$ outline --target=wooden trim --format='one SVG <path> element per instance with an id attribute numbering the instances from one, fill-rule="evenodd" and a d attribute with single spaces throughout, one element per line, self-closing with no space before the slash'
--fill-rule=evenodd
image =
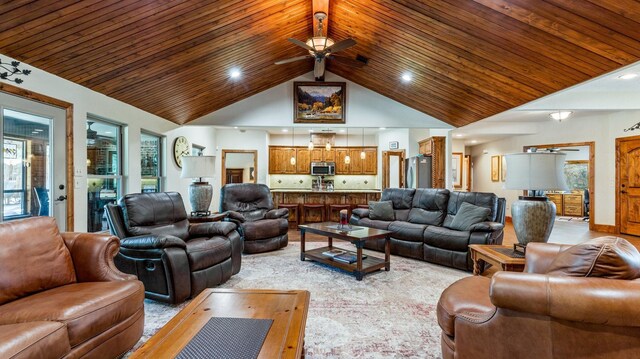
<path id="1" fill-rule="evenodd" d="M 67 216 L 66 221 L 67 231 L 74 231 L 74 157 L 73 142 L 74 144 L 73 123 L 73 104 L 51 97 L 8 84 L 4 83 L 0 83 L 0 91 L 25 98 L 65 109 L 66 117 L 66 159 L 67 165 L 66 174 Z"/>
<path id="2" fill-rule="evenodd" d="M 223 149 L 222 151 L 221 168 L 222 166 L 221 175 L 221 186 L 224 186 L 226 183 L 226 155 L 229 153 L 250 153 L 254 155 L 254 179 L 252 183 L 257 183 L 258 172 L 257 159 L 258 155 L 257 150 L 242 150 L 228 149 L 230 150 Z"/>
<path id="3" fill-rule="evenodd" d="M 464 172 L 464 154 L 461 152 L 452 152 L 452 156 L 451 163 L 453 163 L 453 160 L 456 156 L 459 160 L 458 163 L 458 182 L 456 183 L 452 183 L 454 189 L 461 189 L 462 187 L 462 183 Z"/>
<path id="4" fill-rule="evenodd" d="M 622 142 L 633 141 L 640 140 L 640 136 L 632 136 L 628 137 L 624 137 L 616 138 L 615 145 L 615 228 L 615 232 L 610 232 L 620 234 L 621 229 L 621 225 L 620 196 L 620 170 L 619 166 L 620 156 L 620 146 Z"/>
<path id="5" fill-rule="evenodd" d="M 593 226 L 593 230 L 591 227 L 590 230 L 591 230 L 599 232 L 615 234 L 617 234 L 620 232 L 617 230 L 617 226 L 609 225 L 596 224 Z"/>
<path id="6" fill-rule="evenodd" d="M 589 230 L 595 231 L 596 226 L 601 226 L 595 224 L 595 169 L 596 171 L 595 162 L 595 141 L 589 141 L 587 142 L 583 142 L 563 143 L 555 144 L 533 145 L 523 146 L 523 151 L 526 152 L 530 148 L 534 147 L 539 148 L 571 147 L 582 146 L 589 146 L 589 161 L 588 159 L 589 167 L 588 183 L 589 195 Z M 618 226 L 616 223 L 616 229 Z"/>
<path id="7" fill-rule="evenodd" d="M 382 185 L 382 189 L 388 188 L 390 180 L 389 165 L 389 156 L 400 156 L 400 186 L 403 188 L 406 180 L 404 177 L 405 169 L 404 170 L 405 149 L 402 150 L 390 150 L 382 152 L 382 161 L 383 159 L 382 168 L 383 180 Z"/>
<path id="8" fill-rule="evenodd" d="M 471 161 L 471 156 L 466 154 L 463 158 L 467 160 L 466 166 L 467 176 L 466 187 L 467 185 L 467 191 L 470 192 L 472 191 L 472 175 L 471 168 L 472 170 Z"/>

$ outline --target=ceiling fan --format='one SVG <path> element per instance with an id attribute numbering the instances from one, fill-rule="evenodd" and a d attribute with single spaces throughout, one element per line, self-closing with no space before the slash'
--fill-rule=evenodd
<path id="1" fill-rule="evenodd" d="M 327 13 L 318 11 L 313 15 L 318 22 L 316 34 L 305 42 L 292 38 L 287 39 L 291 42 L 309 51 L 309 55 L 300 56 L 282 60 L 275 62 L 276 65 L 284 64 L 310 58 L 314 58 L 314 77 L 318 80 L 324 79 L 325 64 L 327 58 L 350 66 L 361 67 L 365 65 L 367 61 L 359 61 L 349 58 L 335 55 L 336 52 L 342 51 L 356 45 L 356 41 L 350 37 L 336 43 L 331 39 L 323 35 L 323 22 L 327 17 Z"/>
<path id="2" fill-rule="evenodd" d="M 538 148 L 532 147 L 531 149 L 535 148 L 538 152 L 548 152 L 552 153 L 563 152 L 580 151 L 580 149 L 574 148 L 560 148 L 556 147 L 548 148 Z M 531 152 L 535 152 L 537 151 L 533 151 Z"/>

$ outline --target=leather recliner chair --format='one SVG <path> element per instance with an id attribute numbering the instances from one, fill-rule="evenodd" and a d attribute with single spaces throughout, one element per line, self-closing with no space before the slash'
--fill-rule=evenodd
<path id="1" fill-rule="evenodd" d="M 173 304 L 182 302 L 190 297 L 194 297 L 206 288 L 221 284 L 240 271 L 241 263 L 242 242 L 234 223 L 227 222 L 189 223 L 181 195 L 176 192 L 129 194 L 121 198 L 117 205 L 111 204 L 105 206 L 111 233 L 119 237 L 121 241 L 121 248 L 115 259 L 115 264 L 121 271 L 136 275 L 144 284 L 147 298 Z"/>
<path id="2" fill-rule="evenodd" d="M 227 184 L 221 188 L 220 212 L 228 212 L 227 220 L 237 223 L 244 242 L 244 253 L 259 253 L 276 250 L 288 246 L 288 219 L 289 213 L 288 209 L 274 209 L 273 199 L 268 186 L 263 184 L 245 183 Z"/>
<path id="3" fill-rule="evenodd" d="M 35 217 L 28 219 L 0 223 L 0 358 L 117 358 L 134 346 L 143 333 L 144 321 L 144 287 L 134 276 L 117 271 L 112 260 L 118 250 L 119 240 L 113 236 L 89 233 L 60 232 L 53 217 Z"/>
<path id="4" fill-rule="evenodd" d="M 552 358 L 640 358 L 640 252 L 627 241 L 616 237 L 602 237 L 574 246 L 543 243 L 528 243 L 526 251 L 526 264 L 524 273 L 498 272 L 491 278 L 477 276 L 464 278 L 454 283 L 442 293 L 437 309 L 438 322 L 442 330 L 441 344 L 443 358 L 496 358 L 542 359 Z"/>

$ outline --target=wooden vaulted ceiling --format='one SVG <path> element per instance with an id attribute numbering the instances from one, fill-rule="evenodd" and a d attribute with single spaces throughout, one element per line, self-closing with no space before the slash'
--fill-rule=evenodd
<path id="1" fill-rule="evenodd" d="M 329 61 L 326 69 L 347 79 L 455 126 L 461 126 L 509 109 L 636 61 L 640 60 L 640 2 L 630 0 L 330 0 L 328 32 L 336 41 L 352 36 L 359 44 L 340 54 L 354 58 L 358 54 L 369 58 L 368 66 L 358 69 Z M 306 52 L 287 41 L 288 37 L 304 40 L 312 34 L 313 0 L 163 0 L 92 0 L 74 1 L 15 0 L 0 2 L 0 53 L 7 55 L 177 123 L 182 124 L 313 70 L 312 60 L 274 66 L 276 60 L 302 55 Z M 233 66 L 242 70 L 241 80 L 230 80 L 228 73 Z M 403 72 L 412 72 L 414 80 L 408 84 L 398 81 Z M 317 6 L 327 0 L 315 0 Z"/>

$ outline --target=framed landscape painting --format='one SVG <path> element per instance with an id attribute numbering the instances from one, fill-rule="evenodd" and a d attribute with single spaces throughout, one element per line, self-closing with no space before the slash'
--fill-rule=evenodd
<path id="1" fill-rule="evenodd" d="M 294 123 L 320 123 L 345 124 L 346 82 L 294 82 Z"/>
<path id="2" fill-rule="evenodd" d="M 499 155 L 497 156 L 491 156 L 491 181 L 496 182 L 500 181 L 500 157 Z"/>

